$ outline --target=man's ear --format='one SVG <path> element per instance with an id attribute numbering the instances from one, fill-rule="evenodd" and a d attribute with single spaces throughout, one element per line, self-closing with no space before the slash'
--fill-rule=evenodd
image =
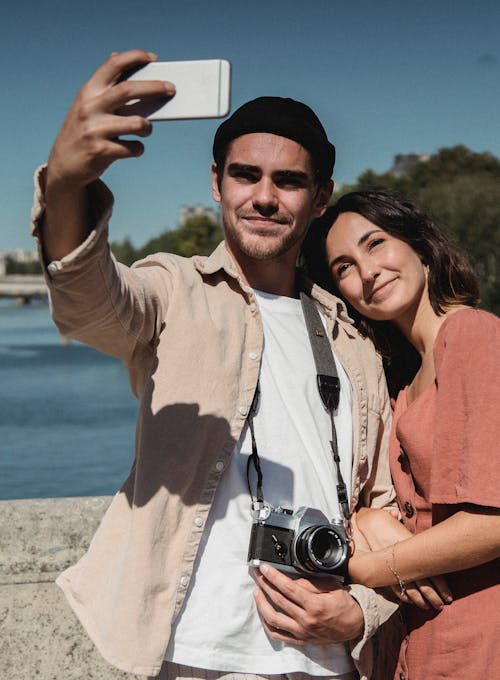
<path id="1" fill-rule="evenodd" d="M 324 213 L 329 203 L 334 188 L 334 184 L 333 180 L 329 180 L 321 184 L 318 188 L 315 203 L 315 217 L 321 217 Z"/>
<path id="2" fill-rule="evenodd" d="M 221 197 L 218 179 L 217 166 L 215 162 L 211 165 L 212 185 L 212 194 L 214 201 L 221 203 Z"/>

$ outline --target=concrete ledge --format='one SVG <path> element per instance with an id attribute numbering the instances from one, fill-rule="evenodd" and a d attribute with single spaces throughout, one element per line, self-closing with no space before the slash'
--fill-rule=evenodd
<path id="1" fill-rule="evenodd" d="M 87 548 L 92 536 L 111 500 L 108 496 L 80 498 L 0 501 L 0 661 L 1 677 L 10 680 L 111 680 L 140 678 L 112 668 L 100 657 L 67 604 L 60 590 L 53 582 L 60 572 L 79 558 Z"/>

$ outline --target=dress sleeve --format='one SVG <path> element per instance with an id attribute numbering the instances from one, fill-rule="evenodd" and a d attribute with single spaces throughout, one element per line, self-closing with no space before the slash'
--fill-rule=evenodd
<path id="1" fill-rule="evenodd" d="M 500 429 L 500 319 L 492 314 L 479 310 L 470 309 L 457 312 L 446 321 L 437 338 L 434 355 L 437 393 L 429 501 L 436 504 L 458 504 L 469 503 L 500 508 L 500 467 L 499 463 Z"/>

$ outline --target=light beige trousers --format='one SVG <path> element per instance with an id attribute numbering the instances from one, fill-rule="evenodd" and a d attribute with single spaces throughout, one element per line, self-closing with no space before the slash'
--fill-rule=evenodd
<path id="1" fill-rule="evenodd" d="M 355 673 L 339 676 L 313 676 L 300 672 L 284 674 L 278 674 L 264 675 L 248 673 L 238 673 L 206 670 L 202 669 L 189 667 L 166 661 L 163 663 L 160 675 L 154 679 L 150 677 L 150 680 L 358 680 L 359 674 Z"/>

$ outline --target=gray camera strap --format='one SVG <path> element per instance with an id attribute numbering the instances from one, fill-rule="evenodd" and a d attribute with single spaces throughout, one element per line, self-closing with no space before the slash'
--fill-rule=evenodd
<path id="1" fill-rule="evenodd" d="M 310 297 L 303 290 L 300 295 L 304 316 L 316 365 L 318 390 L 324 406 L 330 416 L 332 434 L 330 444 L 333 457 L 337 470 L 337 492 L 340 508 L 346 522 L 348 524 L 350 517 L 347 489 L 342 476 L 340 465 L 340 457 L 338 451 L 338 444 L 334 419 L 334 411 L 338 408 L 340 392 L 340 383 L 330 342 L 327 336 L 319 311 Z"/>
<path id="2" fill-rule="evenodd" d="M 337 491 L 340 509 L 343 515 L 346 525 L 348 525 L 350 516 L 347 489 L 342 477 L 334 417 L 334 413 L 338 406 L 340 391 L 340 385 L 332 350 L 319 313 L 314 303 L 306 293 L 301 292 L 300 297 L 307 329 L 316 366 L 318 390 L 323 404 L 330 416 L 332 432 L 330 444 L 334 461 L 337 469 Z M 252 453 L 247 460 L 247 481 L 249 493 L 252 499 L 253 507 L 264 503 L 262 484 L 263 478 L 255 436 L 253 419 L 258 409 L 260 396 L 260 387 L 258 382 L 248 417 L 252 443 Z M 252 462 L 257 474 L 256 496 L 255 501 L 250 484 L 250 466 Z"/>

